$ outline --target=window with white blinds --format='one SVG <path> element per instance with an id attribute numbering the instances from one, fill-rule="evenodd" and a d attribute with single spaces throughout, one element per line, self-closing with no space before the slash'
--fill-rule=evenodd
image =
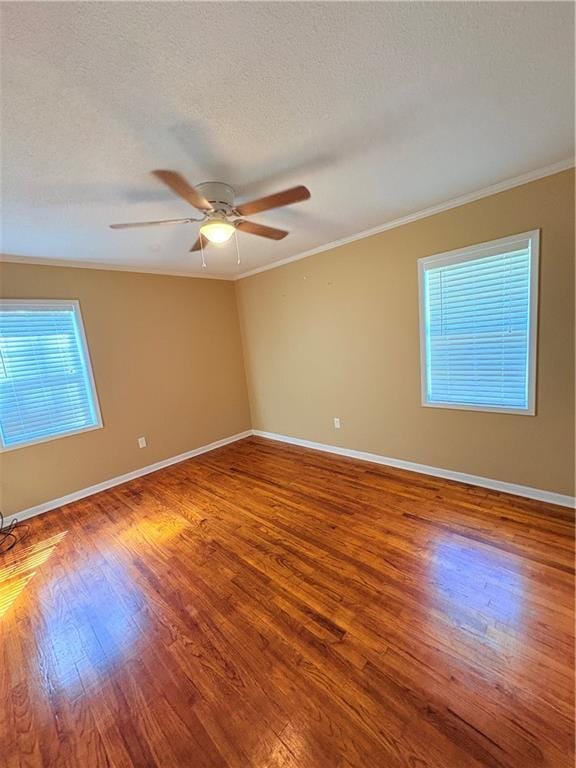
<path id="1" fill-rule="evenodd" d="M 422 405 L 451 408 L 498 411 L 531 415 L 535 413 L 536 340 L 539 232 L 535 231 L 461 250 L 419 260 L 422 391 Z"/>
<path id="2" fill-rule="evenodd" d="M 56 300 L 36 301 L 2 300 L 0 304 L 0 435 L 3 449 L 14 448 L 102 426 L 78 302 Z"/>

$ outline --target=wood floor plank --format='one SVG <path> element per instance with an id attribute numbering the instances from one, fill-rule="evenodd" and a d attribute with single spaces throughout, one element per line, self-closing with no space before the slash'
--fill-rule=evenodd
<path id="1" fill-rule="evenodd" d="M 0 558 L 0 765 L 15 768 L 418 768 L 572 768 L 574 757 L 574 520 L 570 510 L 484 489 L 262 440 L 251 438 L 79 501 L 30 521 L 27 537 Z"/>

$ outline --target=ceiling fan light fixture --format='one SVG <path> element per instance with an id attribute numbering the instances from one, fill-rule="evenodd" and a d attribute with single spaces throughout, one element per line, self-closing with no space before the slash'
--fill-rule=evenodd
<path id="1" fill-rule="evenodd" d="M 221 245 L 229 241 L 237 231 L 277 241 L 281 240 L 289 234 L 287 231 L 253 222 L 243 218 L 252 214 L 279 208 L 310 199 L 310 192 L 305 186 L 299 185 L 261 198 L 236 205 L 234 189 L 228 184 L 221 182 L 203 182 L 195 189 L 178 171 L 168 170 L 154 170 L 153 175 L 194 208 L 202 214 L 202 218 L 171 219 L 158 221 L 135 222 L 109 225 L 114 229 L 155 226 L 165 224 L 201 222 L 199 235 L 189 252 L 202 252 L 202 266 L 206 266 L 204 260 L 204 246 L 209 243 Z M 235 238 L 237 255 L 239 260 L 238 242 Z M 241 216 L 232 222 L 228 220 L 234 216 Z"/>
<path id="2" fill-rule="evenodd" d="M 222 244 L 226 242 L 231 238 L 235 231 L 235 227 L 232 224 L 225 220 L 217 219 L 212 219 L 203 224 L 200 228 L 200 234 L 213 244 Z"/>

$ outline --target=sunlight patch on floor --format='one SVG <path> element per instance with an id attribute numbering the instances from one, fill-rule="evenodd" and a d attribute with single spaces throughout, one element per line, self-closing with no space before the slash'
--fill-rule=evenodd
<path id="1" fill-rule="evenodd" d="M 40 542 L 28 546 L 22 547 L 17 543 L 7 555 L 8 562 L 0 569 L 0 620 L 4 617 L 10 608 L 40 568 L 51 556 L 56 548 L 66 535 L 68 531 L 63 531 Z"/>

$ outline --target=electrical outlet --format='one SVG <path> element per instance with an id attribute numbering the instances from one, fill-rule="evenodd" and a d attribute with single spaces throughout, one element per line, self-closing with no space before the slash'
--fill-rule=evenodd
<path id="1" fill-rule="evenodd" d="M 340 429 L 341 427 L 341 425 L 340 418 L 336 417 L 335 416 L 333 420 L 334 428 L 336 429 Z"/>
<path id="2" fill-rule="evenodd" d="M 147 447 L 146 437 L 139 437 L 138 440 L 138 444 L 140 448 L 144 448 Z"/>

